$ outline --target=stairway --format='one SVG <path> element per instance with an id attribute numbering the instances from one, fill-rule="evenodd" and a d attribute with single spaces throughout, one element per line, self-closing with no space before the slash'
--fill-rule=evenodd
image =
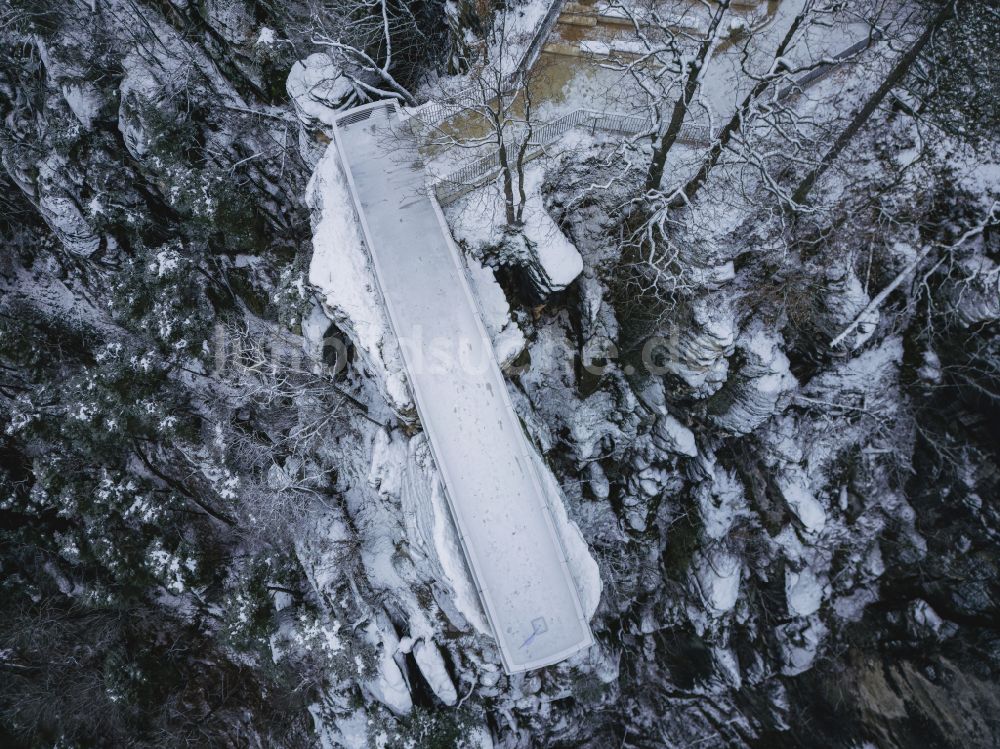
<path id="1" fill-rule="evenodd" d="M 628 61 L 636 57 L 635 51 L 628 48 L 634 46 L 634 23 L 627 13 L 606 0 L 584 0 L 580 2 L 565 2 L 552 35 L 543 47 L 543 52 L 554 55 Z M 699 18 L 703 12 L 702 4 L 689 0 L 667 0 L 658 8 L 664 17 L 676 19 L 675 30 L 696 33 L 702 25 Z M 733 0 L 732 9 L 733 17 L 751 21 L 753 16 L 759 17 L 761 6 L 765 6 L 769 17 L 778 2 L 763 0 Z M 636 15 L 641 12 L 641 5 L 635 6 Z"/>

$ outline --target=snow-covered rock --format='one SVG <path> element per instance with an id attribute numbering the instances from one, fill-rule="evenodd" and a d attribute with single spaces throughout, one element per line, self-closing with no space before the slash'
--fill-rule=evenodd
<path id="1" fill-rule="evenodd" d="M 907 609 L 907 620 L 908 628 L 915 637 L 941 641 L 953 636 L 958 628 L 955 623 L 946 621 L 923 599 L 918 599 L 911 602 Z"/>
<path id="2" fill-rule="evenodd" d="M 339 111 L 352 105 L 355 93 L 353 85 L 343 76 L 340 67 L 325 52 L 317 52 L 293 64 L 286 82 L 286 89 L 295 109 L 296 115 L 307 130 L 316 130 L 332 126 Z"/>
<path id="3" fill-rule="evenodd" d="M 588 486 L 594 497 L 600 500 L 604 500 L 608 498 L 610 493 L 610 483 L 604 470 L 597 461 L 592 461 L 587 464 L 586 470 Z"/>
<path id="4" fill-rule="evenodd" d="M 782 649 L 782 673 L 788 676 L 792 676 L 802 673 L 810 668 L 815 660 L 819 648 L 828 633 L 828 627 L 815 616 L 803 620 L 789 623 L 776 628 L 776 634 Z"/>
<path id="5" fill-rule="evenodd" d="M 827 269 L 824 293 L 819 296 L 822 307 L 819 323 L 831 339 L 855 321 L 869 303 L 870 299 L 852 266 L 845 269 Z M 852 350 L 858 348 L 868 341 L 876 331 L 880 316 L 878 310 L 870 310 L 859 322 L 856 329 L 846 341 L 848 348 Z"/>
<path id="6" fill-rule="evenodd" d="M 688 457 L 695 457 L 699 454 L 693 432 L 682 424 L 679 420 L 668 414 L 659 417 L 654 426 L 652 434 L 654 442 L 662 449 Z"/>
<path id="7" fill-rule="evenodd" d="M 338 716 L 333 720 L 338 733 L 337 739 L 344 749 L 368 749 L 370 745 L 368 739 L 368 731 L 367 727 L 368 721 L 365 709 L 358 709 L 345 716 Z M 321 732 L 325 726 L 321 716 L 316 719 L 320 727 Z"/>
<path id="8" fill-rule="evenodd" d="M 932 386 L 940 383 L 942 376 L 941 362 L 937 352 L 930 348 L 928 348 L 921 353 L 922 363 L 917 369 L 917 376 L 925 383 Z"/>
<path id="9" fill-rule="evenodd" d="M 58 86 L 69 108 L 83 127 L 88 130 L 92 129 L 94 121 L 108 99 L 94 82 L 88 79 L 86 66 L 77 62 L 68 61 L 67 50 L 60 48 L 49 48 L 39 35 L 36 41 L 49 81 Z M 78 54 L 80 50 L 72 50 Z"/>
<path id="10" fill-rule="evenodd" d="M 386 623 L 381 626 L 371 623 L 367 629 L 368 638 L 379 646 L 379 651 L 375 677 L 367 681 L 364 686 L 367 692 L 397 715 L 406 715 L 411 711 L 413 706 L 410 690 L 402 671 L 394 658 L 398 648 L 398 639 L 390 624 Z"/>
<path id="11" fill-rule="evenodd" d="M 689 322 L 679 323 L 665 342 L 667 357 L 662 368 L 679 377 L 697 394 L 708 395 L 719 389 L 729 375 L 727 357 L 732 354 L 737 336 L 736 324 L 732 311 L 712 299 L 703 299 L 694 303 Z"/>
<path id="12" fill-rule="evenodd" d="M 789 612 L 792 616 L 808 616 L 818 611 L 824 599 L 824 585 L 811 568 L 807 567 L 797 571 L 786 567 L 785 574 L 785 589 L 787 605 Z"/>
<path id="13" fill-rule="evenodd" d="M 818 533 L 823 530 L 826 524 L 826 512 L 821 502 L 816 499 L 810 482 L 804 471 L 798 465 L 789 465 L 777 477 L 777 484 L 789 508 L 802 524 L 806 531 L 813 533 Z"/>
<path id="14" fill-rule="evenodd" d="M 164 35 L 153 50 L 135 49 L 126 55 L 123 68 L 125 74 L 119 85 L 119 102 L 118 123 L 126 148 L 132 157 L 141 160 L 146 156 L 150 148 L 153 134 L 150 113 L 155 111 L 159 117 L 170 117 L 174 108 L 174 97 L 187 79 L 184 69 L 190 59 L 191 54 L 182 43 L 171 36 Z"/>
<path id="15" fill-rule="evenodd" d="M 388 321 L 363 242 L 362 233 L 353 209 L 353 204 L 335 146 L 331 146 L 318 164 L 307 187 L 306 200 L 312 212 L 313 234 L 313 254 L 309 271 L 309 282 L 320 290 L 326 312 L 339 328 L 349 335 L 365 362 L 376 375 L 376 381 L 391 407 L 399 413 L 412 414 L 413 404 L 408 391 L 399 347 Z"/>
<path id="16" fill-rule="evenodd" d="M 277 41 L 277 36 L 275 30 L 267 26 L 263 26 L 259 29 L 257 37 L 254 43 L 256 45 L 262 45 L 266 47 L 274 45 Z"/>
<path id="17" fill-rule="evenodd" d="M 61 83 L 60 87 L 64 97 L 70 109 L 86 130 L 92 129 L 94 121 L 105 103 L 105 99 L 94 84 L 85 80 L 69 80 Z"/>
<path id="18" fill-rule="evenodd" d="M 433 642 L 421 640 L 414 644 L 412 650 L 415 661 L 421 673 L 430 686 L 435 695 L 446 705 L 451 706 L 457 702 L 457 693 L 453 682 L 445 666 L 444 660 L 438 648 Z"/>
<path id="19" fill-rule="evenodd" d="M 563 290 L 579 276 L 583 269 L 583 258 L 546 210 L 541 193 L 544 171 L 540 165 L 533 163 L 525 167 L 525 203 L 523 213 L 523 224 L 517 232 L 510 232 L 501 221 L 484 221 L 483 216 L 504 216 L 503 196 L 500 187 L 492 184 L 474 192 L 448 207 L 447 214 L 455 239 L 464 243 L 477 254 L 486 248 L 499 248 L 499 262 L 522 268 L 532 294 L 539 300 L 543 300 L 553 293 Z"/>
<path id="20" fill-rule="evenodd" d="M 706 455 L 701 458 L 702 468 L 709 477 L 709 481 L 700 482 L 695 489 L 695 495 L 704 532 L 707 538 L 717 541 L 725 538 L 738 518 L 749 513 L 743 487 L 738 477 L 715 461 L 714 456 Z"/>
<path id="21" fill-rule="evenodd" d="M 445 18 L 449 33 L 448 73 L 458 74 L 465 73 L 473 59 L 472 45 L 477 41 L 477 37 L 483 33 L 483 22 L 480 17 L 478 4 L 470 0 L 452 0 L 444 5 Z"/>
<path id="22" fill-rule="evenodd" d="M 960 266 L 965 278 L 961 280 L 952 280 L 947 285 L 947 292 L 961 325 L 967 327 L 1000 319 L 1000 266 L 986 255 L 978 255 L 961 260 Z"/>
<path id="23" fill-rule="evenodd" d="M 332 323 L 322 304 L 317 301 L 310 309 L 309 313 L 304 316 L 301 322 L 301 327 L 304 343 L 304 349 L 314 363 L 321 361 L 324 351 L 324 347 L 327 342 L 327 336 L 332 327 Z"/>
<path id="24" fill-rule="evenodd" d="M 203 0 L 208 23 L 213 28 L 227 41 L 233 44 L 242 44 L 247 42 L 253 37 L 254 18 L 252 10 L 245 0 Z"/>
<path id="25" fill-rule="evenodd" d="M 728 380 L 724 388 L 713 397 L 710 408 L 715 424 L 733 434 L 747 434 L 780 410 L 787 402 L 786 394 L 797 386 L 797 381 L 789 370 L 789 362 L 782 350 L 783 343 L 779 337 L 759 327 L 742 335 L 737 348 L 743 353 L 745 362 L 738 372 Z"/>
<path id="26" fill-rule="evenodd" d="M 38 165 L 37 197 L 39 211 L 46 222 L 62 243 L 66 250 L 76 255 L 88 257 L 100 248 L 100 239 L 84 216 L 72 192 L 68 190 L 63 172 L 64 162 L 60 156 L 52 154 Z"/>
<path id="27" fill-rule="evenodd" d="M 713 617 L 720 617 L 733 609 L 738 599 L 742 572 L 742 561 L 738 555 L 725 550 L 718 549 L 704 553 L 699 553 L 693 564 L 695 582 L 707 609 Z"/>
<path id="28" fill-rule="evenodd" d="M 496 279 L 492 269 L 480 263 L 476 258 L 465 256 L 466 263 L 473 292 L 477 300 L 484 319 L 485 326 L 492 340 L 497 360 L 502 368 L 513 362 L 525 348 L 526 341 L 520 328 L 511 318 L 510 306 L 502 289 Z"/>
<path id="29" fill-rule="evenodd" d="M 634 442 L 639 421 L 638 403 L 630 388 L 616 387 L 602 388 L 584 397 L 580 396 L 573 365 L 576 349 L 567 315 L 560 315 L 556 323 L 539 328 L 529 346 L 530 367 L 520 374 L 520 381 L 530 401 L 518 403 L 515 390 L 515 408 L 546 453 L 555 443 L 554 431 L 565 430 L 571 435 L 572 456 L 579 464 L 608 457 L 623 457 L 625 448 Z"/>
<path id="30" fill-rule="evenodd" d="M 527 169 L 525 175 L 526 203 L 524 209 L 524 235 L 529 241 L 537 261 L 529 265 L 529 273 L 536 291 L 542 299 L 552 293 L 563 290 L 579 276 L 583 269 L 583 261 L 579 252 L 548 213 L 544 206 L 541 195 L 541 188 L 544 172 L 540 169 Z"/>

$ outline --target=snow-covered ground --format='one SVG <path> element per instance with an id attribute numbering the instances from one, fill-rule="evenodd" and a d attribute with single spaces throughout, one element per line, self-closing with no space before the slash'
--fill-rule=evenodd
<path id="1" fill-rule="evenodd" d="M 546 164 L 535 162 L 525 167 L 525 200 L 522 233 L 530 244 L 539 277 L 537 285 L 552 291 L 562 290 L 576 279 L 582 271 L 583 263 L 580 253 L 566 237 L 544 207 L 541 190 Z M 456 239 L 474 248 L 500 245 L 504 240 L 504 200 L 500 184 L 495 182 L 469 194 L 447 209 L 449 224 Z"/>
<path id="2" fill-rule="evenodd" d="M 408 411 L 411 405 L 397 343 L 391 335 L 373 278 L 358 224 L 349 210 L 343 210 L 352 203 L 348 187 L 336 150 L 331 147 L 320 161 L 307 188 L 306 200 L 319 218 L 314 227 L 314 247 L 308 281 L 323 292 L 324 306 L 328 316 L 352 337 L 376 378 L 387 401 L 397 411 Z"/>
<path id="3" fill-rule="evenodd" d="M 586 585 L 587 613 L 569 565 L 586 566 L 591 577 L 596 565 L 571 537 L 572 555 L 568 554 L 554 523 L 552 507 L 559 497 L 548 497 L 533 454 L 514 411 L 456 247 L 446 231 L 443 217 L 427 193 L 424 173 L 409 141 L 391 129 L 395 109 L 382 105 L 362 122 L 337 126 L 337 144 L 356 192 L 375 273 L 402 350 L 421 421 L 430 441 L 465 552 L 508 671 L 516 672 L 554 663 L 590 646 L 592 642 L 586 615 L 594 609 L 594 585 Z"/>
<path id="4" fill-rule="evenodd" d="M 567 43 L 585 54 L 577 57 L 544 52 L 534 69 L 534 102 L 540 120 L 551 120 L 578 108 L 597 109 L 642 115 L 648 115 L 649 98 L 626 70 L 628 63 L 608 61 L 604 56 L 611 52 L 640 53 L 646 49 L 630 26 L 622 26 L 611 32 L 604 26 L 583 33 L 597 34 L 597 38 L 585 38 Z M 774 6 L 762 4 L 747 15 L 732 10 L 730 26 L 735 33 L 747 26 L 753 29 L 753 43 L 746 50 L 738 35 L 722 40 L 709 59 L 698 99 L 689 116 L 689 121 L 721 123 L 730 117 L 755 79 L 746 72 L 762 73 L 771 63 L 773 51 L 789 29 L 804 0 L 784 0 Z M 842 18 L 835 23 L 810 25 L 799 31 L 799 41 L 788 56 L 793 65 L 827 56 L 833 56 L 868 36 L 869 28 L 866 24 Z M 705 14 L 705 9 L 694 7 L 683 14 L 688 24 L 705 27 L 708 19 L 694 23 L 695 19 Z M 624 15 L 621 3 L 606 3 L 603 12 L 612 15 Z M 650 37 L 654 49 L 661 47 L 654 34 Z M 660 8 L 661 17 L 669 18 L 671 13 Z M 634 9 L 641 18 L 643 5 Z M 609 38 L 600 37 L 602 32 L 612 34 Z"/>

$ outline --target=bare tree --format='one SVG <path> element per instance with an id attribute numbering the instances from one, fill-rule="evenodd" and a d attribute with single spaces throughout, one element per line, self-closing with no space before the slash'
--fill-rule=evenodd
<path id="1" fill-rule="evenodd" d="M 729 12 L 731 0 L 700 1 L 693 10 L 686 11 L 685 15 L 695 15 L 694 27 L 699 28 L 701 15 L 708 19 L 704 31 L 692 31 L 685 27 L 685 19 L 664 15 L 657 4 L 651 2 L 637 9 L 632 4 L 614 3 L 614 9 L 622 13 L 631 21 L 637 49 L 633 60 L 617 66 L 631 78 L 646 97 L 653 124 L 651 135 L 653 147 L 645 182 L 646 193 L 658 191 L 662 179 L 668 154 L 680 136 L 686 120 L 699 95 L 707 67 L 714 51 L 728 31 L 723 23 Z"/>
<path id="2" fill-rule="evenodd" d="M 727 56 L 736 64 L 739 94 L 720 129 L 709 137 L 708 148 L 687 165 L 679 183 L 652 188 L 647 180 L 644 193 L 633 200 L 634 209 L 626 225 L 626 250 L 619 270 L 628 277 L 628 295 L 638 292 L 647 307 L 654 300 L 672 307 L 690 284 L 690 265 L 712 266 L 710 246 L 700 247 L 713 230 L 702 213 L 681 213 L 677 210 L 690 205 L 701 192 L 720 163 L 725 166 L 726 195 L 718 197 L 728 203 L 742 196 L 745 201 L 762 192 L 774 196 L 777 206 L 791 205 L 790 190 L 775 165 L 811 165 L 826 127 L 807 112 L 800 112 L 795 96 L 801 88 L 862 54 L 872 43 L 886 10 L 863 3 L 845 3 L 832 0 L 806 0 L 771 47 L 764 44 L 770 32 L 751 30 L 733 44 Z M 870 27 L 868 37 L 839 52 L 815 54 L 812 42 L 827 35 L 823 29 L 834 23 L 862 20 Z M 709 50 L 722 34 L 716 27 L 714 40 L 701 36 L 697 51 Z M 642 81 L 642 71 L 632 62 L 626 69 Z M 692 74 L 682 81 L 697 88 Z M 690 113 L 691 101 L 677 105 Z"/>
<path id="3" fill-rule="evenodd" d="M 945 247 L 935 243 L 929 243 L 878 293 L 873 297 L 869 303 L 830 343 L 830 348 L 837 348 L 866 319 L 873 313 L 877 311 L 890 295 L 897 288 L 913 274 L 921 263 L 936 249 L 942 254 L 952 254 L 971 239 L 978 237 L 989 227 L 996 225 L 998 219 L 997 214 L 1000 207 L 997 203 L 993 203 L 985 218 L 975 226 L 967 230 L 953 243 Z"/>
<path id="4" fill-rule="evenodd" d="M 321 445 L 352 429 L 352 415 L 371 420 L 365 407 L 336 384 L 334 372 L 304 354 L 301 339 L 266 324 L 246 321 L 227 325 L 222 329 L 227 355 L 222 373 L 224 389 L 217 405 L 218 419 L 212 456 L 185 452 L 183 456 L 196 472 L 207 462 L 216 472 L 225 465 L 239 475 L 238 498 L 242 532 L 274 536 L 294 527 L 297 521 L 317 505 L 328 502 L 333 471 L 321 458 Z"/>
<path id="5" fill-rule="evenodd" d="M 928 22 L 920 35 L 900 57 L 892 67 L 882 82 L 869 97 L 814 167 L 810 169 L 792 194 L 792 201 L 798 205 L 805 205 L 812 190 L 816 183 L 869 120 L 890 92 L 901 83 L 928 43 L 940 27 L 955 15 L 956 9 L 964 0 L 946 0 Z"/>
<path id="6" fill-rule="evenodd" d="M 412 107 L 416 102 L 409 90 L 400 80 L 401 71 L 405 76 L 408 67 L 428 54 L 432 46 L 415 12 L 415 4 L 390 0 L 349 0 L 332 3 L 325 0 L 313 0 L 311 22 L 314 28 L 313 41 L 326 47 L 334 60 L 340 64 L 344 74 L 356 88 L 367 93 L 373 98 L 395 98 Z"/>
<path id="7" fill-rule="evenodd" d="M 447 150 L 469 154 L 469 164 L 481 159 L 483 175 L 489 176 L 492 167 L 495 171 L 503 193 L 505 222 L 511 230 L 518 230 L 523 223 L 526 194 L 524 175 L 525 164 L 532 154 L 532 138 L 536 129 L 532 89 L 542 75 L 539 66 L 527 71 L 507 71 L 504 63 L 512 59 L 513 35 L 506 22 L 506 14 L 500 14 L 488 40 L 491 57 L 470 73 L 472 85 L 456 94 L 442 92 L 437 96 L 439 120 L 426 121 L 420 137 L 424 148 L 433 153 Z M 477 177 L 469 177 L 473 184 Z"/>
<path id="8" fill-rule="evenodd" d="M 749 35 L 744 42 L 741 54 L 741 73 L 754 82 L 729 119 L 712 138 L 712 142 L 697 171 L 685 184 L 668 198 L 668 204 L 673 208 L 690 204 L 707 180 L 709 175 L 733 140 L 754 120 L 756 106 L 761 98 L 779 82 L 793 81 L 796 76 L 831 65 L 835 62 L 826 57 L 795 65 L 790 62 L 789 54 L 811 25 L 823 16 L 831 13 L 836 6 L 835 2 L 826 1 L 818 3 L 814 0 L 806 0 L 790 24 L 787 31 L 775 48 L 768 65 L 762 73 L 755 72 L 748 63 L 753 36 Z M 774 106 L 773 100 L 767 106 Z"/>

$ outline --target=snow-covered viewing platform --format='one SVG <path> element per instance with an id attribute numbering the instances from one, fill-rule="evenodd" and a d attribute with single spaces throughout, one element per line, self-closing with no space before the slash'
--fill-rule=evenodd
<path id="1" fill-rule="evenodd" d="M 549 504 L 562 498 L 547 496 L 532 448 L 514 411 L 477 303 L 470 289 L 462 259 L 428 186 L 416 143 L 394 104 L 381 102 L 345 112 L 336 120 L 335 140 L 392 326 L 399 340 L 420 420 L 428 437 L 469 566 L 508 672 L 518 672 L 553 664 L 589 647 L 594 642 L 564 550 L 555 528 Z"/>

